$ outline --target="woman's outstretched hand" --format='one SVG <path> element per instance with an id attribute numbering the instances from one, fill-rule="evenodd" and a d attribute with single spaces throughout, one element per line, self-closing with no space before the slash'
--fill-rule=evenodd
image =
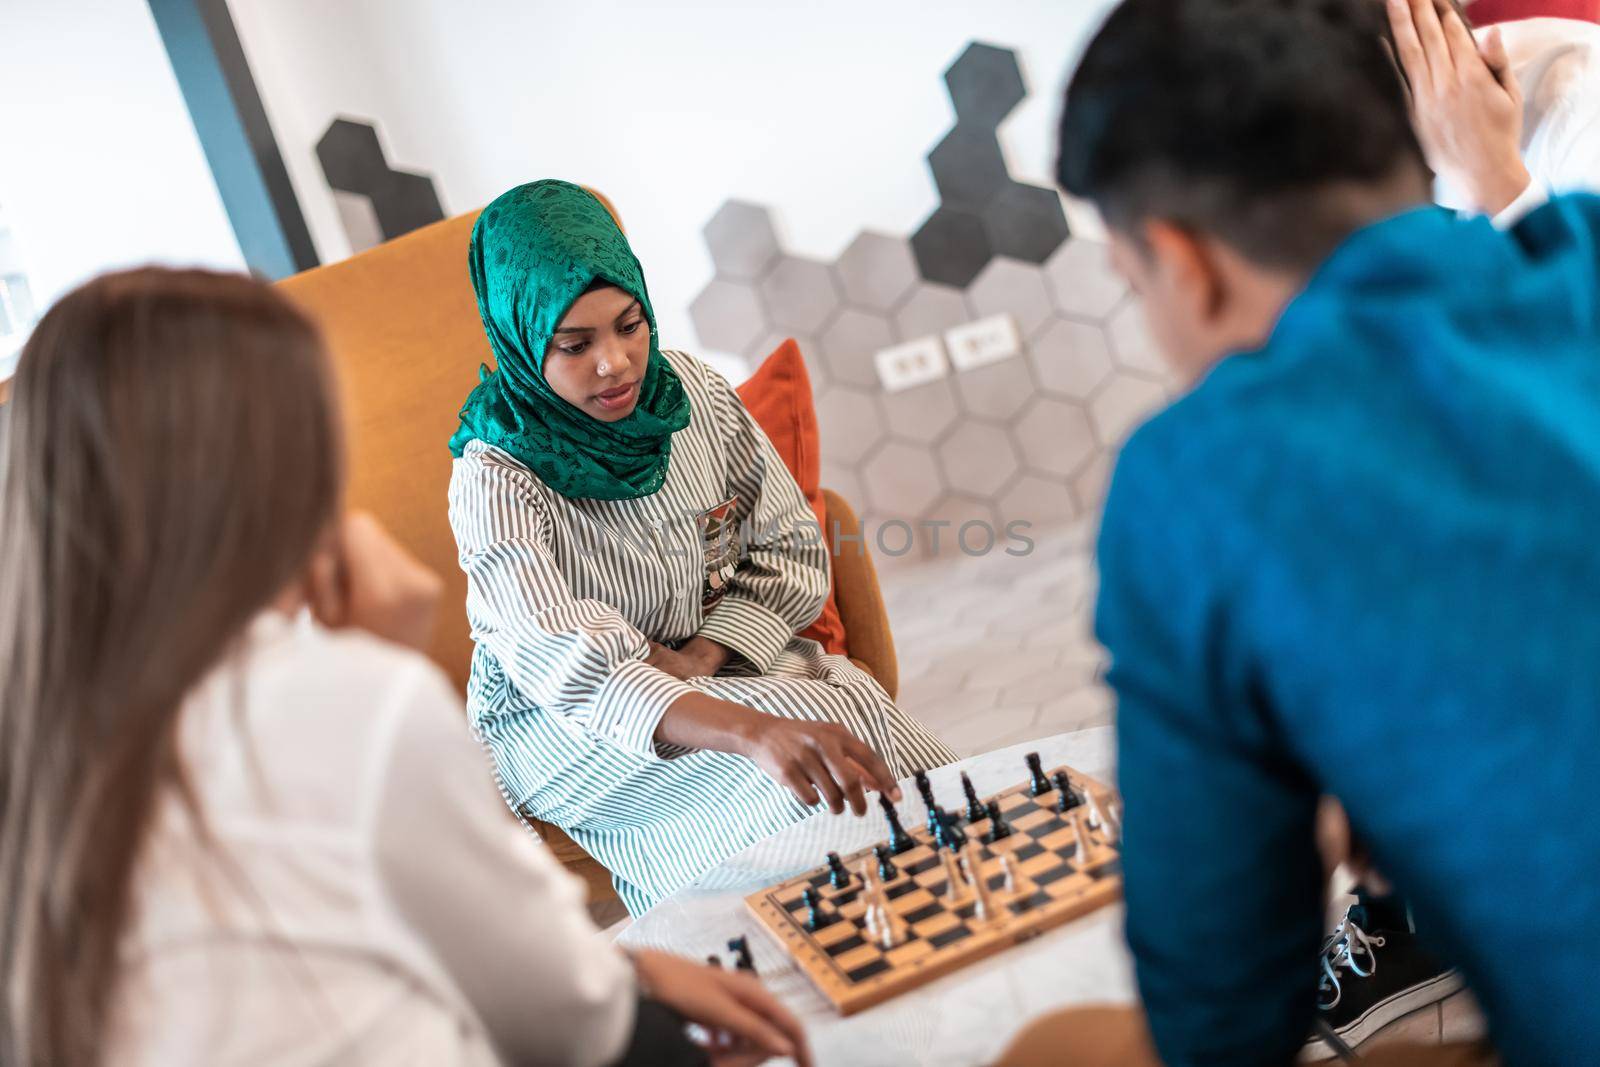
<path id="1" fill-rule="evenodd" d="M 801 1024 L 751 974 L 703 965 L 655 951 L 639 951 L 632 955 L 643 993 L 705 1029 L 712 1036 L 707 1051 L 714 1067 L 745 1067 L 778 1056 L 793 1058 L 800 1067 L 810 1067 L 812 1060 Z"/>
<path id="2" fill-rule="evenodd" d="M 746 756 L 809 807 L 824 801 L 835 815 L 842 812 L 846 804 L 858 815 L 867 813 L 866 790 L 878 790 L 897 802 L 902 794 L 892 774 L 875 751 L 841 725 L 784 719 L 694 690 L 673 701 L 654 732 L 656 742 L 690 748 L 729 752 Z"/>
<path id="3" fill-rule="evenodd" d="M 745 752 L 765 772 L 787 788 L 805 805 L 816 805 L 821 799 L 835 815 L 842 812 L 846 803 L 857 816 L 867 812 L 866 790 L 875 789 L 897 800 L 900 794 L 896 781 L 879 755 L 845 728 L 836 724 L 803 722 L 763 715 L 752 731 Z"/>

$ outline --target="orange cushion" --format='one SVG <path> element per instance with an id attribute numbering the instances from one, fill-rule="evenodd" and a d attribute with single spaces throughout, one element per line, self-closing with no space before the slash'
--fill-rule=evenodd
<path id="1" fill-rule="evenodd" d="M 819 434 L 809 376 L 797 343 L 792 338 L 784 341 L 736 391 L 757 423 L 764 430 L 810 504 L 821 530 L 826 530 L 825 508 L 820 485 Z M 831 588 L 821 616 L 800 635 L 817 640 L 828 653 L 847 655 L 846 637 L 834 594 Z"/>

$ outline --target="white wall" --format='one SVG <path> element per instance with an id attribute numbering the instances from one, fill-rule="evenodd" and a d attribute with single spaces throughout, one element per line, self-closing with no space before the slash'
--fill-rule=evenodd
<path id="1" fill-rule="evenodd" d="M 153 262 L 241 269 L 245 266 L 146 0 L 0 0 L 0 196 L 37 304 L 42 309 L 79 282 L 107 269 Z"/>
<path id="2" fill-rule="evenodd" d="M 1050 185 L 1054 123 L 1065 71 L 1112 0 L 814 0 L 801 4 L 751 0 L 592 0 L 584 5 L 505 0 L 229 0 L 235 21 L 322 258 L 348 255 L 349 247 L 314 153 L 315 142 L 338 114 L 377 121 L 394 166 L 432 172 L 450 214 L 478 207 L 514 184 L 542 176 L 564 177 L 600 188 L 617 203 L 648 276 L 666 342 L 694 346 L 687 306 L 712 272 L 699 229 L 725 199 L 739 197 L 775 206 L 792 249 L 831 258 L 863 227 L 910 234 L 938 201 L 922 158 L 954 120 L 940 75 L 970 39 L 1017 48 L 1032 94 L 1002 131 L 1015 177 Z"/>

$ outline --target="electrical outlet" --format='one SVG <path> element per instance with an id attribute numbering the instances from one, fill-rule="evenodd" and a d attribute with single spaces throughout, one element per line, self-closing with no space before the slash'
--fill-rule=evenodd
<path id="1" fill-rule="evenodd" d="M 896 392 L 943 377 L 947 372 L 947 364 L 943 345 L 936 335 L 877 351 L 875 358 L 878 376 L 886 392 Z"/>
<path id="2" fill-rule="evenodd" d="M 967 370 L 993 363 L 1015 356 L 1020 352 L 1021 346 L 1014 320 L 1009 315 L 999 314 L 954 327 L 944 334 L 951 362 L 957 370 Z"/>

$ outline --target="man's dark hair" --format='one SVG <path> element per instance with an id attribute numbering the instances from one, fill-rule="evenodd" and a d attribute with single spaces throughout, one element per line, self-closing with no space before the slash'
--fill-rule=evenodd
<path id="1" fill-rule="evenodd" d="M 1366 219 L 1353 217 L 1349 197 L 1339 191 L 1401 179 L 1414 167 L 1419 187 L 1429 174 L 1410 120 L 1405 92 L 1383 42 L 1387 29 L 1384 7 L 1373 0 L 1122 0 L 1090 44 L 1066 92 L 1060 127 L 1058 181 L 1069 193 L 1093 201 L 1112 228 L 1137 237 L 1140 222 L 1155 217 L 1217 236 L 1261 265 L 1309 272 Z"/>

